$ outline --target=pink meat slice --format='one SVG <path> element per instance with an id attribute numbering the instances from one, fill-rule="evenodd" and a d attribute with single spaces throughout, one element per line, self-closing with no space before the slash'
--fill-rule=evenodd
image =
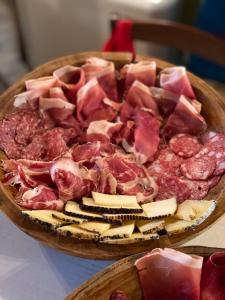
<path id="1" fill-rule="evenodd" d="M 31 90 L 48 89 L 48 90 L 52 87 L 57 86 L 57 80 L 53 77 L 55 76 L 43 76 L 45 77 L 40 77 L 36 79 L 32 79 L 28 80 L 25 81 L 25 84 L 27 91 Z"/>
<path id="2" fill-rule="evenodd" d="M 49 97 L 52 98 L 57 98 L 67 101 L 67 99 L 63 90 L 62 87 L 52 87 L 51 89 L 50 87 L 49 93 Z"/>
<path id="3" fill-rule="evenodd" d="M 215 169 L 216 165 L 216 161 L 213 157 L 205 156 L 204 157 L 198 158 L 193 157 L 191 158 L 186 160 L 181 166 L 181 171 L 184 176 L 189 179 L 194 180 L 205 180 L 209 178 L 213 173 Z"/>
<path id="4" fill-rule="evenodd" d="M 185 134 L 179 134 L 170 139 L 169 144 L 170 147 L 173 152 L 182 157 L 187 158 L 194 156 L 195 154 L 199 152 L 202 147 L 197 138 L 197 137 L 191 135 Z"/>
<path id="5" fill-rule="evenodd" d="M 189 300 L 200 300 L 200 287 L 201 273 L 203 258 L 195 255 L 191 256 L 172 249 L 158 249 L 156 248 L 146 255 L 142 257 L 135 262 L 141 287 L 143 292 L 144 299 L 148 300 L 152 299 L 157 300 L 178 300 L 182 299 Z"/>
<path id="6" fill-rule="evenodd" d="M 118 134 L 123 124 L 120 122 L 115 123 L 106 121 L 107 120 L 98 120 L 100 121 L 95 121 L 90 123 L 88 128 L 87 129 L 87 137 L 86 137 L 88 142 L 96 142 L 94 141 L 108 142 L 112 141 L 116 134 Z"/>
<path id="7" fill-rule="evenodd" d="M 67 65 L 58 69 L 53 72 L 53 76 L 57 81 L 58 85 L 62 88 L 70 102 L 71 102 L 76 105 L 77 94 L 78 90 L 85 84 L 85 76 L 84 72 L 81 68 L 72 66 L 71 65 Z"/>
<path id="8" fill-rule="evenodd" d="M 208 182 L 209 181 L 192 180 L 188 180 L 183 178 L 186 184 L 189 189 L 190 192 L 189 199 L 198 200 L 204 199 L 207 196 L 210 186 Z"/>
<path id="9" fill-rule="evenodd" d="M 114 291 L 111 295 L 109 300 L 129 300 L 129 299 L 125 292 L 118 290 L 116 291 Z"/>
<path id="10" fill-rule="evenodd" d="M 162 134 L 167 138 L 169 138 L 179 133 L 184 133 L 193 135 L 197 135 L 200 134 L 206 130 L 207 126 L 207 125 L 204 119 L 198 112 L 192 104 L 183 96 L 181 96 L 173 112 L 169 117 L 163 129 L 163 130 Z"/>
<path id="11" fill-rule="evenodd" d="M 160 74 L 160 86 L 164 89 L 170 91 L 179 95 L 183 95 L 191 99 L 195 99 L 196 97 L 190 82 L 187 75 L 185 67 L 170 67 L 162 70 Z"/>
<path id="12" fill-rule="evenodd" d="M 126 96 L 125 101 L 129 103 L 132 107 L 138 107 L 143 108 L 141 107 L 147 108 L 151 110 L 157 115 L 159 114 L 157 105 L 156 103 L 152 97 L 149 87 L 137 80 L 135 80 L 131 86 Z"/>
<path id="13" fill-rule="evenodd" d="M 225 291 L 225 252 L 216 252 L 211 255 L 203 266 L 201 280 L 201 300 L 220 300 L 224 299 Z"/>
<path id="14" fill-rule="evenodd" d="M 88 81 L 93 78 L 96 78 L 108 97 L 114 101 L 118 101 L 117 88 L 116 75 L 115 70 L 115 66 L 113 62 L 102 59 L 100 58 L 92 57 L 87 59 L 85 64 L 81 66 L 84 71 L 86 80 Z"/>

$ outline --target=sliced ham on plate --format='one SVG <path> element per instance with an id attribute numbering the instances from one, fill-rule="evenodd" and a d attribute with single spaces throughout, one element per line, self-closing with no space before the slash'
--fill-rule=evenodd
<path id="1" fill-rule="evenodd" d="M 169 117 L 166 124 L 163 129 L 163 135 L 167 138 L 171 137 L 176 134 L 181 133 L 185 133 L 189 134 L 196 135 L 200 134 L 206 130 L 207 126 L 207 125 L 204 119 L 198 112 L 192 104 L 183 96 L 181 96 L 173 112 Z"/>
<path id="2" fill-rule="evenodd" d="M 156 62 L 154 61 L 138 61 L 140 62 L 125 65 L 120 71 L 120 76 L 121 80 L 124 80 L 125 90 L 126 93 L 135 80 L 137 80 L 146 85 L 150 87 L 150 86 L 154 86 L 156 78 Z"/>
<path id="3" fill-rule="evenodd" d="M 141 107 L 147 108 L 151 110 L 157 115 L 159 114 L 157 105 L 155 101 L 152 97 L 149 87 L 137 80 L 135 80 L 131 86 L 126 96 L 125 101 L 129 103 L 132 107 L 138 107 L 143 108 Z"/>
<path id="4" fill-rule="evenodd" d="M 81 68 L 72 66 L 73 65 L 67 65 L 58 69 L 53 72 L 53 77 L 57 80 L 58 84 L 58 85 L 62 87 L 65 93 L 67 98 L 73 103 L 76 104 L 77 93 L 80 88 L 85 84 L 85 77 L 84 72 Z"/>
<path id="5" fill-rule="evenodd" d="M 218 252 L 213 254 L 212 254 L 205 263 L 202 270 L 201 285 L 201 300 L 221 300 L 225 298 L 225 252 Z"/>
<path id="6" fill-rule="evenodd" d="M 135 264 L 142 289 L 144 298 L 146 300 L 154 299 L 155 300 L 179 300 L 183 299 L 190 300 L 200 300 L 200 288 L 201 270 L 203 261 L 202 257 L 194 255 L 193 256 L 182 253 L 172 249 L 155 249 L 135 262 Z"/>
<path id="7" fill-rule="evenodd" d="M 100 58 L 94 57 L 87 59 L 85 64 L 82 67 L 85 73 L 85 77 L 88 82 L 91 78 L 96 78 L 108 97 L 114 101 L 118 101 L 117 89 L 116 76 L 114 63 Z"/>
<path id="8" fill-rule="evenodd" d="M 170 68 L 166 68 L 161 71 L 160 76 L 160 86 L 164 89 L 170 91 L 179 95 L 183 95 L 191 99 L 195 99 L 196 97 L 190 82 L 187 75 L 185 67 L 168 67 Z"/>
<path id="9" fill-rule="evenodd" d="M 55 191 L 52 189 L 48 187 L 41 185 L 39 186 L 28 190 L 22 195 L 22 199 L 19 203 L 20 206 L 30 209 L 43 209 L 56 210 L 60 211 L 63 209 L 64 203 L 61 199 L 59 199 Z"/>

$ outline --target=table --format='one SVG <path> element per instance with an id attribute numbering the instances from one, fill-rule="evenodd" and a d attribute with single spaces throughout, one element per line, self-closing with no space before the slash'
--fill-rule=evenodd
<path id="1" fill-rule="evenodd" d="M 46 300 L 61 300 L 70 292 L 97 272 L 109 265 L 113 261 L 108 261 L 88 260 L 70 256 L 59 252 L 41 244 L 37 241 L 28 236 L 17 228 L 7 217 L 0 212 L 0 300 Z M 208 229 L 193 239 L 182 245 L 199 245 L 225 247 L 225 239 L 224 235 L 225 221 L 225 216 L 223 216 Z"/>

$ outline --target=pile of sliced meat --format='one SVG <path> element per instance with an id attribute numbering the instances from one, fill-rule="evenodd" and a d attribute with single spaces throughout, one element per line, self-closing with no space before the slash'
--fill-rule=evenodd
<path id="1" fill-rule="evenodd" d="M 4 183 L 19 186 L 17 201 L 21 206 L 33 209 L 42 209 L 49 208 L 61 210 L 65 202 L 69 200 L 79 201 L 84 196 L 89 196 L 92 191 L 114 194 L 136 195 L 140 203 L 165 199 L 175 196 L 179 202 L 188 199 L 203 199 L 210 189 L 218 183 L 225 170 L 225 134 L 207 131 L 207 123 L 201 114 L 201 105 L 197 100 L 184 67 L 170 67 L 157 74 L 155 61 L 142 61 L 126 65 L 120 70 L 115 70 L 114 62 L 93 57 L 86 60 L 85 64 L 80 67 L 68 65 L 54 71 L 53 75 L 25 81 L 26 90 L 14 98 L 15 112 L 6 115 L 0 122 L 0 147 L 5 153 L 7 157 L 2 164 L 5 172 Z"/>
<path id="2" fill-rule="evenodd" d="M 225 252 L 218 252 L 213 254 L 203 262 L 203 257 L 195 255 L 188 255 L 172 249 L 164 248 L 166 249 L 155 249 L 146 255 L 137 260 L 135 263 L 144 300 L 179 300 L 183 299 L 194 300 L 220 300 L 225 299 Z M 127 300 L 132 299 L 123 292 L 118 290 L 111 295 L 110 300 Z"/>

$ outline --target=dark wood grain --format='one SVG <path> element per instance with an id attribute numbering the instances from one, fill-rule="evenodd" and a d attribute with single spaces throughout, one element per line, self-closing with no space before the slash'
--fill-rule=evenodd
<path id="1" fill-rule="evenodd" d="M 83 284 L 68 295 L 65 300 L 84 300 L 88 299 L 95 300 L 109 300 L 111 293 L 116 290 L 121 290 L 125 292 L 132 300 L 142 300 L 142 292 L 140 287 L 136 270 L 134 264 L 136 260 L 147 253 L 140 253 L 123 259 L 113 264 L 97 274 Z M 210 256 L 213 252 L 225 251 L 225 249 L 219 248 L 213 248 L 198 246 L 191 246 L 178 248 L 175 249 L 188 254 L 192 254 L 199 255 L 205 257 Z"/>
<path id="2" fill-rule="evenodd" d="M 218 186 L 213 189 L 208 196 L 208 199 L 217 199 L 217 208 L 213 213 L 204 223 L 197 227 L 196 232 L 186 232 L 169 237 L 165 236 L 158 240 L 141 242 L 127 245 L 109 245 L 102 243 L 76 239 L 69 237 L 57 236 L 55 233 L 46 231 L 39 225 L 35 224 L 21 216 L 21 208 L 14 202 L 15 189 L 4 186 L 0 182 L 0 188 L 1 208 L 10 219 L 22 230 L 31 236 L 49 246 L 69 254 L 87 258 L 108 259 L 118 259 L 130 255 L 149 250 L 156 247 L 162 247 L 176 245 L 186 240 L 191 238 L 209 226 L 223 214 L 225 210 L 225 195 L 224 191 L 225 177 L 223 177 Z M 63 57 L 43 65 L 39 67 L 32 72 L 28 74 L 6 91 L 0 98 L 0 102 L 1 108 L 0 117 L 13 109 L 13 96 L 24 90 L 24 80 L 31 78 L 36 78 L 51 74 L 57 68 L 66 64 L 81 65 L 87 57 L 94 56 L 102 57 L 114 61 L 118 70 L 124 63 L 129 63 L 132 59 L 132 55 L 128 53 L 110 53 L 88 52 L 79 54 Z M 225 132 L 225 113 L 222 105 L 223 101 L 222 97 L 213 89 L 200 79 L 192 74 L 188 73 L 190 79 L 198 98 L 202 102 L 203 108 L 203 113 L 211 128 L 221 132 Z M 157 61 L 158 69 L 162 69 L 170 65 L 169 63 L 153 58 Z M 137 60 L 145 59 L 154 59 L 148 57 L 136 56 Z M 4 176 L 2 170 L 0 176 Z M 4 156 L 2 152 L 0 159 Z"/>

